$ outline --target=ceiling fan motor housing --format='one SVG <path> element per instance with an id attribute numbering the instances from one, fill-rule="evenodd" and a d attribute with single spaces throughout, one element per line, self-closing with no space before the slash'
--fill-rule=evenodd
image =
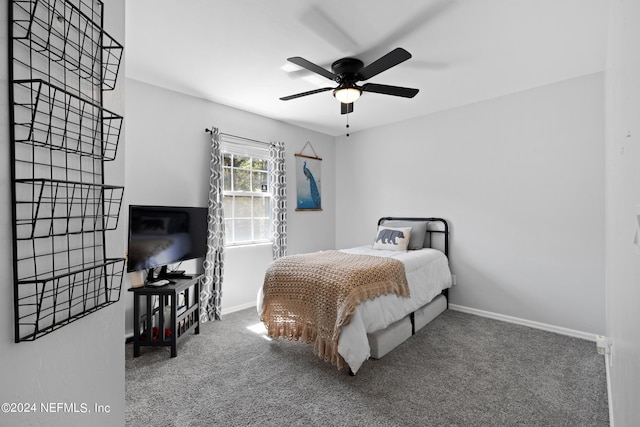
<path id="1" fill-rule="evenodd" d="M 331 67 L 333 72 L 336 76 L 336 82 L 340 84 L 348 84 L 353 85 L 361 79 L 358 74 L 364 65 L 362 61 L 356 58 L 343 58 L 334 62 Z"/>

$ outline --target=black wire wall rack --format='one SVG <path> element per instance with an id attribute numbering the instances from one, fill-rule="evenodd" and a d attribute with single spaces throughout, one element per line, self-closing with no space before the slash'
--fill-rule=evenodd
<path id="1" fill-rule="evenodd" d="M 12 0 L 9 4 L 9 49 L 11 144 L 14 253 L 14 309 L 16 342 L 35 340 L 102 308 L 119 301 L 124 273 L 125 258 L 108 258 L 105 233 L 117 228 L 125 187 L 104 184 L 104 163 L 116 158 L 123 118 L 103 107 L 102 92 L 115 89 L 124 47 L 103 31 L 103 3 L 99 0 Z"/>

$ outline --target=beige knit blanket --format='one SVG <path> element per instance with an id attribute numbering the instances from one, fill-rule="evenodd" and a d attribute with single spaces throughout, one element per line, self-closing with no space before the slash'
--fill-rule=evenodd
<path id="1" fill-rule="evenodd" d="M 269 336 L 273 338 L 284 337 L 314 344 L 314 351 L 320 357 L 334 364 L 341 370 L 344 361 L 337 351 L 340 328 L 349 323 L 358 304 L 363 301 L 387 294 L 394 293 L 400 296 L 409 297 L 409 290 L 403 263 L 394 259 L 365 255 L 357 255 L 334 251 L 324 251 L 310 254 L 289 256 L 278 259 L 271 264 L 266 273 L 263 288 L 262 320 L 267 328 Z"/>

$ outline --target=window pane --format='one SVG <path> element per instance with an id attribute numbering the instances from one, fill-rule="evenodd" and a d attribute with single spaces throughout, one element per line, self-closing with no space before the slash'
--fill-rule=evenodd
<path id="1" fill-rule="evenodd" d="M 269 218 L 269 198 L 263 197 L 253 197 L 253 210 L 254 208 L 253 215 L 255 217 L 263 217 Z"/>
<path id="2" fill-rule="evenodd" d="M 270 228 L 270 221 L 267 219 L 254 219 L 254 231 L 255 237 L 254 235 L 255 240 L 268 240 L 270 237 L 269 226 Z"/>
<path id="3" fill-rule="evenodd" d="M 246 156 L 237 155 L 233 155 L 233 166 L 237 168 L 248 169 L 250 169 L 251 163 L 251 158 Z"/>
<path id="4" fill-rule="evenodd" d="M 259 170 L 266 171 L 267 169 L 267 160 L 265 159 L 258 159 L 254 158 L 253 161 L 253 169 L 255 170 Z"/>
<path id="5" fill-rule="evenodd" d="M 233 216 L 233 196 L 229 196 L 225 195 L 224 197 L 223 195 L 223 207 L 225 218 L 232 218 Z"/>
<path id="6" fill-rule="evenodd" d="M 234 191 L 250 191 L 250 172 L 247 170 L 243 170 L 236 169 L 234 172 Z"/>
<path id="7" fill-rule="evenodd" d="M 234 241 L 234 234 L 233 221 L 230 219 L 225 219 L 224 224 L 225 222 L 225 243 L 235 242 Z"/>
<path id="8" fill-rule="evenodd" d="M 235 198 L 235 209 L 234 218 L 251 218 L 251 209 L 252 197 L 250 196 L 245 197 L 237 196 Z"/>
<path id="9" fill-rule="evenodd" d="M 265 187 L 265 190 L 263 190 L 262 185 L 267 186 L 268 184 L 268 176 L 266 172 L 255 172 L 254 170 L 253 175 L 253 189 L 252 191 L 258 192 L 267 191 L 268 187 Z"/>
<path id="10" fill-rule="evenodd" d="M 232 173 L 232 170 L 227 168 L 223 168 L 223 190 L 226 191 L 230 191 L 232 190 L 231 185 L 232 181 L 231 177 Z"/>
<path id="11" fill-rule="evenodd" d="M 251 219 L 246 220 L 234 220 L 235 242 L 245 241 L 252 241 L 251 232 Z"/>
<path id="12" fill-rule="evenodd" d="M 258 241 L 269 241 L 271 237 L 271 198 L 268 173 L 269 161 L 261 156 L 255 159 L 251 156 L 223 153 L 223 204 L 225 219 L 226 235 L 225 244 L 246 244 Z"/>

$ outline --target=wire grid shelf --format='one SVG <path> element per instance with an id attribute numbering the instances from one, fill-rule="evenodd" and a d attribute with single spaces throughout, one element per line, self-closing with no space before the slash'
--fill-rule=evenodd
<path id="1" fill-rule="evenodd" d="M 119 300 L 126 259 L 106 257 L 105 231 L 117 229 L 124 187 L 104 184 L 104 161 L 115 160 L 123 118 L 103 108 L 102 91 L 115 88 L 123 47 L 102 30 L 103 3 L 98 0 L 12 0 L 10 57 L 12 138 L 14 223 L 14 300 L 16 342 L 34 340 Z"/>
<path id="2" fill-rule="evenodd" d="M 14 80 L 14 108 L 15 142 L 30 144 L 37 144 L 55 149 L 106 160 L 113 160 L 116 156 L 123 118 L 103 108 L 98 104 L 78 97 L 70 92 L 41 80 Z"/>
<path id="3" fill-rule="evenodd" d="M 67 81 L 75 79 L 84 79 L 94 86 L 97 81 L 103 90 L 111 90 L 115 87 L 123 52 L 123 46 L 102 30 L 102 2 L 91 0 L 14 0 L 13 17 L 13 40 L 26 47 L 13 56 L 15 65 L 22 65 L 31 77 L 56 82 L 61 86 L 69 86 Z"/>
<path id="4" fill-rule="evenodd" d="M 120 186 L 103 185 L 44 179 L 16 180 L 18 197 L 24 197 L 16 200 L 16 239 L 25 240 L 53 236 L 91 232 L 113 230 L 117 228 L 124 188 Z"/>
<path id="5" fill-rule="evenodd" d="M 36 278 L 20 280 L 17 285 L 19 289 L 18 309 L 16 315 L 16 327 L 20 332 L 20 341 L 31 341 L 48 334 L 70 323 L 118 301 L 120 296 L 124 272 L 124 258 L 120 259 L 107 259 L 101 262 L 88 262 L 79 266 L 66 268 L 62 271 L 57 271 L 45 279 Z"/>

